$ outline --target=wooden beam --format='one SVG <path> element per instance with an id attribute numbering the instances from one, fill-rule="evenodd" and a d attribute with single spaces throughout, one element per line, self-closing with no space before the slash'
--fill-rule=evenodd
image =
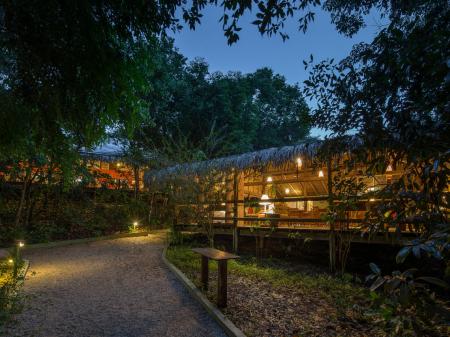
<path id="1" fill-rule="evenodd" d="M 307 182 L 312 186 L 312 187 L 316 195 L 320 195 L 320 194 L 314 184 L 310 181 Z"/>
<path id="2" fill-rule="evenodd" d="M 336 242 L 334 230 L 334 222 L 330 222 L 329 247 L 329 257 L 330 271 L 335 273 L 336 269 Z M 332 180 L 332 160 L 329 154 L 328 156 L 327 167 L 327 173 L 328 195 L 328 206 L 331 210 L 334 200 Z"/>
<path id="3" fill-rule="evenodd" d="M 281 184 L 298 183 L 313 182 L 324 181 L 324 178 L 316 176 L 312 176 L 307 179 L 308 180 L 302 179 L 302 180 L 295 178 L 291 179 L 279 180 L 274 180 L 270 183 L 272 184 Z M 244 185 L 247 186 L 258 186 L 267 184 L 267 182 L 265 181 L 257 181 L 253 182 L 245 182 Z"/>
<path id="4" fill-rule="evenodd" d="M 233 174 L 233 227 L 233 252 L 237 253 L 238 247 L 238 208 L 239 190 L 238 173 L 235 171 Z"/>
<path id="5" fill-rule="evenodd" d="M 324 223 L 324 220 L 320 218 L 273 218 L 265 217 L 261 218 L 257 217 L 238 217 L 237 219 L 240 221 L 254 222 L 263 221 L 267 221 L 290 222 L 307 222 Z M 363 219 L 357 218 L 356 218 L 348 220 L 352 223 L 363 223 L 364 221 Z M 225 224 L 227 222 L 226 221 L 231 219 L 233 218 L 219 217 L 214 217 L 211 219 L 216 220 L 223 220 Z M 336 219 L 339 221 L 343 221 L 347 219 L 345 219 Z"/>

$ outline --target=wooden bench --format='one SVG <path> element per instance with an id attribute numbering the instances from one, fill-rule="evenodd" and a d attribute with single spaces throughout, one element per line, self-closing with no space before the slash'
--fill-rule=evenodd
<path id="1" fill-rule="evenodd" d="M 223 308 L 227 307 L 227 261 L 231 259 L 235 259 L 239 258 L 239 256 L 223 251 L 212 248 L 193 248 L 192 250 L 197 253 L 201 255 L 202 259 L 201 268 L 201 281 L 203 289 L 206 290 L 208 289 L 208 282 L 209 272 L 208 263 L 210 259 L 218 261 L 218 286 L 217 303 L 218 307 Z"/>

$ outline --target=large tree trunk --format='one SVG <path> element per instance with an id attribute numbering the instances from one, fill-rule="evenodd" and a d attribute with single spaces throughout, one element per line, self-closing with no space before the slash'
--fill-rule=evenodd
<path id="1" fill-rule="evenodd" d="M 33 187 L 30 183 L 26 194 L 25 203 L 25 209 L 24 207 L 25 212 L 25 216 L 23 224 L 25 230 L 26 229 L 27 231 L 28 228 L 32 210 L 33 206 L 32 199 L 32 187 Z"/>
<path id="2" fill-rule="evenodd" d="M 25 201 L 27 193 L 28 186 L 31 174 L 31 170 L 27 169 L 26 171 L 26 175 L 23 182 L 22 188 L 21 195 L 18 208 L 16 214 L 15 223 L 15 227 L 16 231 L 19 228 L 25 203 Z"/>
<path id="3" fill-rule="evenodd" d="M 135 199 L 139 198 L 138 197 L 139 191 L 140 180 L 139 173 L 139 167 L 138 165 L 134 165 L 133 167 L 134 175 L 135 184 L 134 189 Z"/>

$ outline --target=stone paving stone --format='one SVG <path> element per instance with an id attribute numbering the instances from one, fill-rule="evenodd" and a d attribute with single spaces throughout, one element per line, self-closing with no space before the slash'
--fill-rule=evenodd
<path id="1" fill-rule="evenodd" d="M 27 298 L 23 312 L 15 317 L 16 323 L 7 327 L 6 336 L 29 337 L 157 337 L 225 337 L 224 333 L 215 322 L 188 293 L 164 265 L 161 258 L 163 247 L 161 239 L 151 236 L 120 239 L 81 244 L 71 246 L 32 250 L 25 253 L 25 258 L 30 259 L 30 266 L 23 290 Z"/>

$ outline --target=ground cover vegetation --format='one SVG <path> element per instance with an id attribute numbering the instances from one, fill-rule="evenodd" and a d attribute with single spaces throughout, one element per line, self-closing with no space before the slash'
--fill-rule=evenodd
<path id="1" fill-rule="evenodd" d="M 23 274 L 24 262 L 21 257 L 19 249 L 19 246 L 15 246 L 9 253 L 8 251 L 7 259 L 2 259 L 0 262 L 0 334 L 3 334 L 3 329 L 5 322 L 9 321 L 12 316 L 17 313 L 20 312 L 23 304 L 23 297 L 20 292 L 21 287 L 23 283 Z M 1 253 L 3 256 L 3 250 Z"/>
<path id="2" fill-rule="evenodd" d="M 253 257 L 243 256 L 240 260 L 228 262 L 228 305 L 224 312 L 247 336 L 373 336 L 414 335 L 414 332 L 402 330 L 390 319 L 396 315 L 392 311 L 391 297 L 373 292 L 364 284 L 364 280 L 355 279 L 349 274 L 338 277 L 329 273 L 326 268 L 305 264 L 301 264 L 268 258 L 261 259 L 257 262 Z M 167 251 L 167 258 L 200 288 L 201 258 L 189 249 L 200 244 L 191 238 L 184 238 L 184 245 L 171 246 Z M 414 312 L 415 325 L 422 335 L 438 336 L 447 334 L 445 316 L 433 302 L 426 302 Z M 210 261 L 210 285 L 206 296 L 215 303 L 217 294 L 217 262 Z"/>

